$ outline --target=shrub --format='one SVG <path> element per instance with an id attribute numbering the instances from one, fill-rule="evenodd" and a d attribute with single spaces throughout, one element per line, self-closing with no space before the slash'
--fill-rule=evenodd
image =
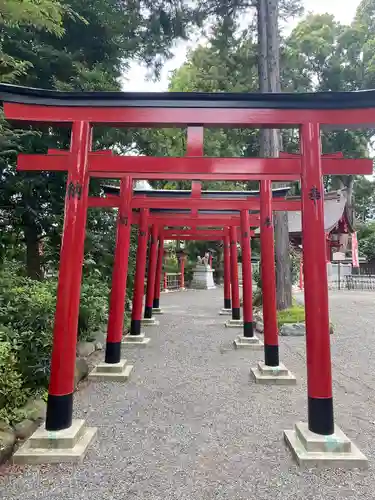
<path id="1" fill-rule="evenodd" d="M 109 293 L 109 289 L 107 285 L 99 276 L 92 275 L 85 278 L 81 289 L 80 308 L 78 328 L 78 336 L 80 340 L 88 340 L 91 338 L 91 334 L 97 330 L 99 326 L 106 322 L 108 314 Z"/>
<path id="2" fill-rule="evenodd" d="M 13 276 L 6 276 L 7 280 L 3 281 L 3 285 L 0 297 L 0 324 L 7 326 L 16 331 L 29 330 L 41 331 L 39 330 L 51 331 L 53 325 L 55 305 L 56 286 L 56 282 L 42 282 L 34 281 L 28 278 Z"/>
<path id="3" fill-rule="evenodd" d="M 0 341 L 8 342 L 16 357 L 18 370 L 21 374 L 27 387 L 38 387 L 47 384 L 52 343 L 52 330 L 54 317 L 56 286 L 55 282 L 40 282 L 6 273 L 0 298 L 0 324 L 4 325 L 0 333 Z"/>
<path id="4" fill-rule="evenodd" d="M 56 300 L 56 280 L 41 282 L 18 276 L 14 271 L 4 269 L 0 274 L 1 291 L 0 296 L 0 341 L 8 342 L 15 356 L 17 368 L 23 379 L 25 387 L 33 388 L 46 387 L 48 382 L 52 344 L 52 337 Z M 78 339 L 85 340 L 106 320 L 108 305 L 108 288 L 100 276 L 87 275 L 82 286 L 78 331 Z"/>
<path id="5" fill-rule="evenodd" d="M 10 422 L 16 419 L 16 409 L 23 405 L 26 401 L 27 395 L 23 389 L 23 380 L 21 375 L 17 370 L 17 362 L 10 344 L 5 342 L 0 342 L 0 420 L 4 420 Z"/>
<path id="6" fill-rule="evenodd" d="M 262 292 L 260 288 L 257 288 L 253 293 L 253 305 L 255 308 L 259 308 L 261 307 L 263 303 Z"/>
<path id="7" fill-rule="evenodd" d="M 292 323 L 303 323 L 305 320 L 305 311 L 304 306 L 300 305 L 293 305 L 292 308 L 286 309 L 287 310 L 278 311 L 277 315 L 278 321 L 278 325 L 280 328 L 283 324 Z"/>

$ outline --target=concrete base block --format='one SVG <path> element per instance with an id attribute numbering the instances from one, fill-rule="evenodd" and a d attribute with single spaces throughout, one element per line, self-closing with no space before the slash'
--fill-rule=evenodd
<path id="1" fill-rule="evenodd" d="M 127 381 L 133 368 L 133 365 L 127 365 L 127 360 L 123 359 L 118 363 L 112 364 L 103 362 L 97 365 L 91 372 L 88 377 L 91 380 L 96 380 L 105 381 L 103 380 L 112 381 Z"/>
<path id="2" fill-rule="evenodd" d="M 160 308 L 153 308 L 152 312 L 154 313 L 152 314 L 160 315 L 164 314 L 164 311 Z"/>
<path id="3" fill-rule="evenodd" d="M 239 336 L 234 340 L 234 344 L 235 348 L 243 348 L 250 349 L 256 351 L 262 350 L 264 349 L 264 345 L 262 341 L 257 337 L 255 335 L 252 337 L 247 337 Z"/>
<path id="4" fill-rule="evenodd" d="M 86 427 L 84 420 L 74 420 L 71 427 L 67 429 L 59 431 L 47 431 L 44 426 L 38 428 L 34 433 L 18 450 L 13 456 L 13 463 L 18 464 L 40 464 L 79 463 L 83 461 L 88 448 L 95 436 L 97 429 Z"/>
<path id="5" fill-rule="evenodd" d="M 225 323 L 225 327 L 228 328 L 243 328 L 244 324 L 242 319 L 238 320 L 230 319 Z"/>
<path id="6" fill-rule="evenodd" d="M 350 440 L 336 425 L 334 434 L 327 436 L 318 435 L 308 430 L 308 424 L 299 422 L 295 425 L 295 429 L 284 431 L 284 439 L 291 451 L 298 464 L 302 467 L 317 467 L 340 468 L 350 469 L 359 468 L 364 469 L 368 467 L 368 461 L 366 457 Z"/>
<path id="7" fill-rule="evenodd" d="M 141 321 L 142 326 L 159 326 L 160 324 L 160 322 L 156 320 L 152 317 L 153 318 L 143 318 Z"/>
<path id="8" fill-rule="evenodd" d="M 262 384 L 277 385 L 296 385 L 296 378 L 281 362 L 279 366 L 275 367 L 266 366 L 264 362 L 259 362 L 257 368 L 251 368 L 251 373 L 256 383 Z"/>
<path id="9" fill-rule="evenodd" d="M 132 335 L 128 334 L 123 337 L 123 340 L 121 344 L 123 346 L 133 347 L 133 346 L 137 347 L 138 346 L 145 346 L 149 343 L 151 339 L 146 337 L 145 338 L 145 333 L 142 332 L 140 335 Z"/>
<path id="10" fill-rule="evenodd" d="M 232 315 L 232 309 L 227 309 L 223 308 L 219 313 L 221 315 Z"/>

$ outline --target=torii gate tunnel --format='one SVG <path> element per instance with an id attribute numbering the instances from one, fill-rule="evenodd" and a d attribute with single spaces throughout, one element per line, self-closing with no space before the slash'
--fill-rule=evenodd
<path id="1" fill-rule="evenodd" d="M 344 159 L 337 156 L 321 156 L 320 126 L 372 126 L 375 114 L 375 92 L 307 94 L 261 94 L 149 93 L 59 92 L 0 85 L 0 93 L 6 118 L 15 123 L 71 126 L 71 151 L 58 154 L 19 156 L 19 168 L 23 170 L 68 170 L 64 227 L 62 240 L 46 426 L 47 430 L 67 429 L 71 426 L 76 338 L 86 219 L 90 177 L 124 179 L 119 204 L 119 221 L 126 230 L 118 233 L 117 244 L 128 254 L 131 211 L 135 207 L 140 208 L 135 296 L 140 296 L 137 286 L 143 280 L 149 220 L 150 203 L 132 196 L 132 179 L 168 179 L 261 181 L 261 195 L 256 206 L 260 208 L 263 295 L 267 298 L 268 310 L 264 310 L 265 350 L 270 359 L 277 359 L 277 327 L 275 323 L 275 280 L 273 266 L 269 267 L 274 258 L 271 181 L 301 180 L 301 198 L 305 295 L 308 398 L 308 424 L 310 431 L 324 436 L 334 432 L 325 237 L 324 226 L 322 176 L 326 174 L 372 174 L 372 161 L 365 159 Z M 205 127 L 299 128 L 300 155 L 275 158 L 210 158 L 203 155 L 203 135 Z M 107 155 L 104 162 L 103 154 L 91 152 L 92 128 L 98 125 L 125 127 L 188 127 L 188 143 L 186 156 L 181 158 Z M 256 208 L 251 200 L 244 200 L 240 209 L 241 238 L 246 261 L 250 258 L 250 207 Z M 212 205 L 204 200 L 193 201 L 190 216 L 182 215 L 186 219 L 201 222 L 199 210 Z M 120 261 L 122 278 L 117 280 L 120 288 L 113 287 L 111 301 L 116 292 L 124 299 L 123 275 L 127 273 L 127 259 Z M 110 339 L 105 357 L 117 359 L 119 338 Z M 230 240 L 232 244 L 237 240 L 236 225 L 231 225 Z M 159 201 L 152 200 L 153 206 L 162 208 Z M 121 315 L 115 314 L 116 321 L 122 323 Z M 177 223 L 179 214 L 173 217 L 173 225 Z M 136 334 L 140 325 L 132 324 Z M 228 199 L 223 205 L 233 208 Z M 218 200 L 216 207 L 220 209 L 222 201 Z M 167 209 L 176 205 L 169 201 Z M 266 340 L 267 331 L 272 332 Z"/>

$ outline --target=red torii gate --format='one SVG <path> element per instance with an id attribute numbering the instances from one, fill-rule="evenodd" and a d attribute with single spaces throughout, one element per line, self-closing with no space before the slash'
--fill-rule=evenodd
<path id="1" fill-rule="evenodd" d="M 121 355 L 121 342 L 123 325 L 124 303 L 123 296 L 126 285 L 126 276 L 127 264 L 119 264 L 122 260 L 127 258 L 127 251 L 122 251 L 123 245 L 116 245 L 115 262 L 109 316 L 106 356 L 106 363 L 119 363 Z M 171 201 L 168 208 L 180 209 L 182 200 L 185 208 L 196 212 L 193 220 L 204 222 L 203 215 L 197 212 L 200 201 L 205 201 L 205 209 L 214 210 L 219 203 L 221 208 L 244 211 L 244 207 L 251 202 L 251 198 L 244 200 L 206 199 L 198 198 L 200 190 L 196 182 L 193 196 L 172 200 L 168 198 L 159 198 L 156 205 L 154 199 L 143 196 L 134 196 L 129 202 L 129 209 L 140 206 L 141 210 L 148 210 L 154 206 L 162 208 Z M 180 215 L 187 219 L 188 214 L 175 214 L 163 217 L 164 223 L 160 222 L 152 224 L 152 231 L 150 251 L 150 264 L 148 276 L 145 311 L 143 323 L 151 324 L 153 307 L 160 310 L 160 291 L 157 289 L 161 271 L 156 265 L 158 231 L 157 226 L 172 225 L 175 221 L 175 216 Z M 140 230 L 138 242 L 137 261 L 130 334 L 126 337 L 128 342 L 134 342 L 134 336 L 141 336 L 143 286 L 143 282 L 146 265 L 147 245 L 147 239 L 143 237 L 144 230 Z M 231 274 L 225 269 L 224 306 L 228 300 L 232 291 L 233 298 L 232 318 L 235 322 L 240 320 L 240 306 L 238 276 L 237 271 L 232 270 Z M 120 190 L 120 196 L 108 196 L 104 198 L 89 198 L 89 207 L 119 207 L 121 203 L 122 195 Z M 252 305 L 251 300 L 244 308 L 244 315 L 249 319 L 244 324 L 244 336 L 253 337 L 253 324 Z M 209 222 L 224 225 L 228 220 L 233 224 L 240 224 L 239 215 L 218 213 Z M 274 200 L 279 210 L 294 210 L 301 206 L 298 200 L 291 203 L 281 200 Z M 127 221 L 129 216 L 122 212 L 120 208 L 119 215 L 118 231 L 121 231 L 121 221 Z M 250 226 L 259 226 L 259 217 L 253 215 L 247 219 Z M 232 267 L 237 265 L 237 248 L 232 250 L 233 258 Z M 259 199 L 256 199 L 252 206 L 259 209 Z M 159 266 L 162 266 L 162 257 L 159 257 Z M 186 220 L 187 225 L 191 225 L 191 220 Z M 181 219 L 176 218 L 177 223 L 181 224 Z M 111 321 L 114 314 L 117 321 Z M 230 276 L 232 276 L 232 286 L 230 286 Z M 127 233 L 129 242 L 129 231 L 124 228 Z M 247 282 L 244 287 L 247 291 Z M 150 215 L 147 222 L 150 223 Z M 140 215 L 139 224 L 142 219 Z"/>
<path id="2" fill-rule="evenodd" d="M 254 327 L 252 305 L 252 278 L 250 244 L 250 240 L 242 240 L 242 253 L 244 258 L 243 273 L 243 308 L 244 322 L 241 321 L 237 260 L 237 239 L 234 232 L 231 235 L 231 272 L 228 266 L 228 259 L 224 258 L 225 267 L 224 278 L 224 308 L 221 313 L 229 313 L 227 306 L 232 301 L 231 313 L 233 318 L 225 326 L 243 326 L 245 340 L 259 341 L 254 334 Z M 200 217 L 197 209 L 215 210 L 219 206 L 221 210 L 236 210 L 242 216 L 237 215 L 237 224 L 242 226 L 243 234 L 248 234 L 248 230 L 244 230 L 245 225 L 248 229 L 252 224 L 258 226 L 258 220 L 254 221 L 254 216 L 249 216 L 249 208 L 260 210 L 260 197 L 249 196 L 242 199 L 227 199 L 223 198 L 205 199 L 201 197 L 201 183 L 194 182 L 191 196 L 186 196 L 175 199 L 158 197 L 156 198 L 134 195 L 129 203 L 129 207 L 149 210 L 155 208 L 180 209 L 183 202 L 184 209 L 194 211 L 195 217 Z M 134 341 L 134 335 L 139 336 L 141 332 L 142 301 L 143 279 L 146 266 L 146 257 L 147 251 L 143 248 L 148 242 L 144 239 L 139 238 L 135 286 L 134 290 L 131 329 L 127 341 Z M 144 324 L 156 324 L 152 319 L 153 301 L 152 292 L 155 288 L 154 277 L 157 248 L 157 229 L 153 226 L 153 232 L 151 240 L 149 277 L 147 288 Z M 114 308 L 118 313 L 119 320 L 116 324 L 115 332 L 108 331 L 108 341 L 111 345 L 106 351 L 106 363 L 119 363 L 121 354 L 121 345 L 123 308 L 119 305 Z M 107 195 L 106 197 L 90 199 L 89 206 L 114 207 L 120 207 L 121 192 L 120 195 Z M 286 200 L 274 198 L 272 202 L 272 210 L 290 211 L 301 209 L 301 202 L 297 200 Z M 126 284 L 126 275 L 123 275 L 119 286 L 115 277 L 111 296 L 117 303 L 123 304 L 122 296 L 117 291 L 119 287 L 124 288 Z M 266 362 L 278 367 L 280 358 L 265 355 Z M 167 224 L 172 225 L 174 214 L 171 214 Z M 109 348 L 116 343 L 118 347 L 115 351 Z M 157 303 L 157 309 L 161 308 L 159 297 Z M 116 265 L 113 273 L 117 275 L 117 267 L 122 267 Z M 224 241 L 224 254 L 228 245 Z M 236 342 L 234 343 L 241 347 L 245 344 Z M 272 266 L 274 261 L 270 261 L 267 265 Z M 109 322 L 109 328 L 112 328 L 112 322 Z M 112 313 L 112 305 L 110 311 L 110 318 Z M 273 313 L 276 317 L 276 308 Z"/>
<path id="3" fill-rule="evenodd" d="M 74 364 L 80 285 L 84 234 L 87 208 L 89 176 L 104 177 L 123 177 L 136 170 L 136 178 L 167 178 L 166 172 L 174 178 L 223 180 L 260 178 L 264 202 L 261 207 L 261 231 L 272 233 L 272 214 L 268 196 L 271 181 L 301 177 L 304 250 L 304 263 L 308 389 L 308 428 L 297 426 L 295 433 L 286 432 L 285 437 L 300 461 L 317 460 L 308 454 L 318 439 L 324 444 L 323 437 L 334 433 L 327 281 L 325 259 L 325 239 L 323 219 L 322 174 L 329 173 L 322 169 L 324 161 L 320 154 L 320 125 L 372 124 L 375 110 L 375 96 L 371 93 L 334 93 L 330 96 L 315 94 L 228 95 L 222 94 L 163 95 L 159 98 L 142 96 L 128 98 L 126 94 L 117 94 L 120 102 L 111 100 L 113 96 L 97 93 L 81 94 L 48 92 L 3 85 L 1 90 L 6 118 L 14 121 L 55 124 L 72 124 L 71 149 L 66 161 L 68 173 L 64 229 L 62 244 L 58 291 L 46 426 L 47 430 L 71 429 Z M 109 157 L 104 172 L 99 170 L 99 155 L 90 155 L 91 129 L 94 124 L 110 124 L 118 126 L 187 126 L 199 123 L 206 126 L 300 127 L 301 158 L 253 159 L 215 159 L 202 157 L 203 128 L 193 128 L 194 139 L 187 154 L 200 157 L 151 159 L 142 157 Z M 338 169 L 331 173 L 372 174 L 372 162 L 368 160 L 352 160 L 350 172 L 345 171 L 345 160 L 332 158 Z M 139 221 L 140 234 L 147 229 L 147 209 L 142 208 Z M 249 227 L 246 219 L 249 215 L 247 210 L 241 210 L 241 228 Z M 347 441 L 340 440 L 341 449 L 349 455 Z M 303 455 L 298 452 L 299 437 L 304 445 Z M 23 104 L 26 95 L 33 104 Z M 357 454 L 356 458 L 362 462 L 366 458 Z M 243 241 L 249 237 L 246 231 L 242 236 Z M 269 293 L 274 294 L 275 290 L 270 287 Z M 266 352 L 272 345 L 265 345 Z M 267 271 L 262 264 L 262 273 Z M 311 437 L 308 430 L 316 435 Z"/>

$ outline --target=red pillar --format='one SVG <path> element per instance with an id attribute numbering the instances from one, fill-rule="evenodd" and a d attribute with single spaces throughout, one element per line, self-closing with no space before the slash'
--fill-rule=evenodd
<path id="1" fill-rule="evenodd" d="M 230 242 L 229 235 L 225 235 L 223 240 L 224 254 L 224 309 L 231 309 L 231 286 L 230 265 L 231 261 L 230 260 Z"/>
<path id="2" fill-rule="evenodd" d="M 158 252 L 158 227 L 154 224 L 151 229 L 151 242 L 149 256 L 149 263 L 148 272 L 147 287 L 146 300 L 144 316 L 146 318 L 152 318 L 152 312 L 154 296 L 157 264 Z"/>
<path id="3" fill-rule="evenodd" d="M 299 286 L 300 290 L 303 290 L 304 286 L 303 277 L 303 258 L 301 255 L 300 266 L 300 271 L 299 282 Z"/>
<path id="4" fill-rule="evenodd" d="M 304 285 L 306 324 L 306 346 L 307 368 L 308 402 L 308 424 L 310 431 L 323 435 L 328 435 L 334 433 L 331 364 L 328 302 L 328 292 L 324 222 L 324 193 L 322 180 L 320 130 L 319 123 L 301 125 L 300 133 L 301 139 L 302 163 L 301 183 L 302 189 L 302 225 Z"/>
<path id="5" fill-rule="evenodd" d="M 250 236 L 250 231 L 249 214 L 248 210 L 241 210 L 241 235 L 242 263 L 243 291 L 243 310 L 244 332 L 244 337 L 254 337 L 252 302 L 252 278 Z"/>
<path id="6" fill-rule="evenodd" d="M 213 263 L 213 257 L 211 253 L 210 252 L 209 260 L 209 264 L 212 269 Z"/>
<path id="7" fill-rule="evenodd" d="M 263 304 L 264 340 L 265 362 L 266 366 L 279 366 L 278 326 L 277 321 L 276 292 L 275 262 L 274 239 L 274 231 L 272 209 L 272 196 L 271 181 L 266 180 L 260 182 L 260 215 L 261 227 L 260 232 L 261 254 L 261 272 Z"/>
<path id="8" fill-rule="evenodd" d="M 78 248 L 83 248 L 81 255 L 77 255 L 71 265 L 74 266 L 74 276 L 79 279 L 79 286 L 73 288 L 70 298 L 70 305 L 71 309 L 70 314 L 70 319 L 72 322 L 71 329 L 77 329 L 77 322 L 76 318 L 79 317 L 81 288 L 82 274 L 82 270 L 84 259 L 84 247 L 86 232 L 87 212 L 88 206 L 89 184 L 89 176 L 87 171 L 83 185 L 82 192 L 82 198 L 84 206 L 80 211 L 78 225 L 84 229 L 79 232 L 79 237 Z M 91 151 L 92 147 L 93 131 L 91 126 L 90 128 L 88 146 L 88 150 Z M 70 150 L 72 153 L 72 144 Z"/>
<path id="9" fill-rule="evenodd" d="M 167 274 L 165 271 L 164 275 L 163 280 L 164 291 L 167 291 Z"/>
<path id="10" fill-rule="evenodd" d="M 132 181 L 129 176 L 121 180 L 120 191 L 121 204 L 118 211 L 116 242 L 110 300 L 106 347 L 105 362 L 113 364 L 120 362 L 121 356 L 121 344 L 123 333 L 127 275 L 128 271 L 128 260 L 130 243 L 131 223 L 130 219 L 131 215 Z"/>
<path id="11" fill-rule="evenodd" d="M 164 249 L 164 236 L 161 234 L 159 238 L 158 259 L 155 280 L 155 287 L 154 292 L 153 309 L 160 309 L 160 287 L 162 272 L 163 265 Z"/>
<path id="12" fill-rule="evenodd" d="M 71 153 L 67 161 L 69 162 L 67 183 L 63 234 L 61 246 L 59 275 L 51 363 L 51 372 L 47 405 L 46 430 L 55 431 L 69 428 L 72 423 L 74 380 L 80 290 L 81 284 L 87 204 L 88 184 L 88 164 L 87 160 L 90 144 L 91 128 L 88 122 L 74 122 L 72 126 L 71 139 Z"/>
<path id="13" fill-rule="evenodd" d="M 330 234 L 328 233 L 326 233 L 326 259 L 327 263 L 330 263 L 331 261 L 331 243 Z"/>
<path id="14" fill-rule="evenodd" d="M 148 224 L 148 209 L 141 209 L 140 216 L 138 238 L 138 243 L 136 259 L 136 268 L 134 284 L 134 291 L 132 309 L 132 316 L 130 332 L 131 335 L 141 335 L 142 306 L 144 293 L 144 282 L 146 266 L 147 250 Z"/>
<path id="15" fill-rule="evenodd" d="M 181 289 L 185 289 L 185 282 L 184 278 L 185 270 L 185 255 L 181 255 L 180 258 L 180 287 Z"/>
<path id="16" fill-rule="evenodd" d="M 231 269 L 231 281 L 232 303 L 232 320 L 238 320 L 241 318 L 240 311 L 239 285 L 238 276 L 238 263 L 237 240 L 237 230 L 235 226 L 230 226 L 230 247 Z"/>

